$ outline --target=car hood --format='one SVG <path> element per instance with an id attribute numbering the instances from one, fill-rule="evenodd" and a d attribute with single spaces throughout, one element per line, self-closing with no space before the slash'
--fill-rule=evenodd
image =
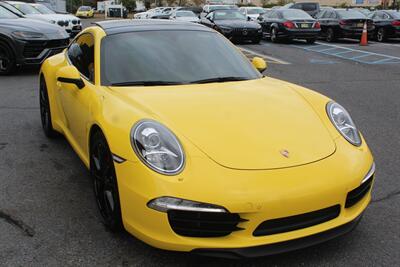
<path id="1" fill-rule="evenodd" d="M 38 20 L 23 18 L 16 19 L 4 19 L 0 20 L 0 26 L 7 26 L 8 29 L 12 29 L 12 31 L 18 31 L 16 30 L 25 31 L 39 32 L 44 34 L 48 37 L 52 39 L 60 39 L 69 38 L 65 31 L 60 27 L 56 25 L 46 22 L 42 22 Z"/>
<path id="2" fill-rule="evenodd" d="M 140 107 L 152 117 L 166 125 L 179 137 L 187 139 L 217 163 L 227 168 L 253 170 L 283 168 L 306 164 L 320 160 L 329 156 L 335 152 L 336 147 L 333 139 L 311 106 L 293 89 L 280 81 L 268 78 L 248 81 L 161 87 L 110 87 L 118 94 L 122 100 L 135 107 Z"/>
<path id="3" fill-rule="evenodd" d="M 217 20 L 213 22 L 219 26 L 223 26 L 235 28 L 251 28 L 255 29 L 260 28 L 260 25 L 257 23 L 251 21 L 241 20 Z"/>

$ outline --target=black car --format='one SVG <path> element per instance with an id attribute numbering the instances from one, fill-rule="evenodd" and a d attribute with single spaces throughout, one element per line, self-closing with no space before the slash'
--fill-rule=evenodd
<path id="1" fill-rule="evenodd" d="M 259 43 L 262 38 L 262 31 L 261 27 L 258 23 L 250 21 L 242 13 L 237 10 L 229 9 L 224 10 L 217 10 L 209 13 L 205 18 L 201 19 L 200 23 L 214 29 L 218 31 L 233 42 L 250 41 L 254 43 Z"/>
<path id="2" fill-rule="evenodd" d="M 266 14 L 262 15 L 258 18 L 258 21 L 262 27 L 264 37 L 270 37 L 272 42 L 276 42 L 283 39 L 305 39 L 309 43 L 314 43 L 319 35 L 321 30 L 320 27 L 319 22 L 312 18 L 309 14 L 302 10 L 294 9 L 276 9 Z"/>
<path id="3" fill-rule="evenodd" d="M 5 75 L 10 74 L 15 70 L 16 66 L 25 65 L 39 65 L 48 57 L 62 51 L 69 43 L 69 35 L 59 26 L 44 22 L 19 17 L 7 9 L 0 5 L 0 75 Z"/>
<path id="4" fill-rule="evenodd" d="M 310 16 L 315 17 L 320 11 L 320 7 L 319 3 L 313 2 L 304 2 L 300 3 L 290 3 L 284 6 L 284 8 L 297 9 L 303 10 L 303 11 L 307 12 Z"/>
<path id="5" fill-rule="evenodd" d="M 317 16 L 321 26 L 321 35 L 329 42 L 334 41 L 339 38 L 360 38 L 363 31 L 364 23 L 367 22 L 367 26 L 368 36 L 372 37 L 374 29 L 373 21 L 369 19 L 364 15 L 360 12 L 355 10 L 349 9 L 327 9 Z"/>
<path id="6" fill-rule="evenodd" d="M 380 42 L 384 41 L 388 38 L 393 38 L 400 37 L 400 12 L 395 10 L 383 10 L 379 11 L 376 11 L 368 16 L 373 20 L 375 28 L 376 39 Z"/>

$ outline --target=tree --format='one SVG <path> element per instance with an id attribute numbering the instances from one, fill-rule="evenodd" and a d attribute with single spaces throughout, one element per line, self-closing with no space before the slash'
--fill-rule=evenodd
<path id="1" fill-rule="evenodd" d="M 136 7 L 136 0 L 121 0 L 122 5 L 128 9 L 130 11 L 134 11 Z"/>

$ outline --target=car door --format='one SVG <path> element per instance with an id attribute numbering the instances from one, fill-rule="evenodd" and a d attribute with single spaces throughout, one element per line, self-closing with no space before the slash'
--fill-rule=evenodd
<path id="1" fill-rule="evenodd" d="M 277 17 L 277 11 L 272 11 L 266 16 L 264 25 L 263 26 L 263 31 L 268 35 L 270 34 L 272 22 L 273 23 Z"/>
<path id="2" fill-rule="evenodd" d="M 65 119 L 65 125 L 69 134 L 68 137 L 72 138 L 74 143 L 81 149 L 81 152 L 86 152 L 87 135 L 90 118 L 91 96 L 95 90 L 94 51 L 94 36 L 90 33 L 84 33 L 75 39 L 70 45 L 67 51 L 67 59 L 69 64 L 75 66 L 80 73 L 85 86 L 81 89 L 72 84 L 58 83 L 58 92 L 59 98 Z"/>

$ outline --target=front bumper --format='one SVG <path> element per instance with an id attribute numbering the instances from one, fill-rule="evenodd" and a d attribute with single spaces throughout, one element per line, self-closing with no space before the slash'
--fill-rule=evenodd
<path id="1" fill-rule="evenodd" d="M 233 30 L 229 32 L 225 31 L 222 32 L 225 37 L 231 40 L 237 41 L 242 40 L 246 41 L 258 39 L 261 39 L 263 35 L 262 31 L 260 31 L 253 29 L 233 29 Z"/>
<path id="2" fill-rule="evenodd" d="M 253 247 L 239 248 L 223 249 L 219 248 L 215 249 L 211 248 L 193 249 L 193 253 L 205 256 L 218 257 L 236 259 L 254 257 L 270 256 L 273 255 L 296 250 L 315 245 L 325 242 L 350 232 L 357 226 L 363 216 L 361 215 L 354 220 L 340 226 L 315 234 L 301 238 L 277 243 L 258 246 Z"/>
<path id="3" fill-rule="evenodd" d="M 48 40 L 39 41 L 27 40 L 15 40 L 16 44 L 15 46 L 17 58 L 17 65 L 39 65 L 43 63 L 45 59 L 53 55 L 57 54 L 61 52 L 68 46 L 69 42 L 69 38 L 64 39 Z"/>
<path id="4" fill-rule="evenodd" d="M 143 241 L 155 247 L 170 250 L 199 252 L 221 250 L 234 251 L 234 254 L 244 255 L 255 247 L 270 245 L 308 237 L 331 230 L 356 220 L 364 211 L 371 199 L 370 186 L 364 196 L 353 206 L 346 208 L 347 194 L 357 188 L 373 164 L 373 159 L 366 144 L 357 149 L 342 138 L 336 138 L 337 150 L 333 155 L 320 161 L 305 165 L 286 169 L 244 171 L 224 168 L 205 157 L 188 157 L 185 170 L 177 176 L 164 176 L 151 171 L 139 161 L 135 162 L 127 161 L 120 164 L 115 163 L 118 181 L 123 222 L 126 230 Z M 229 212 L 239 214 L 243 220 L 237 226 L 242 229 L 222 237 L 191 237 L 179 235 L 171 228 L 167 214 L 148 208 L 147 203 L 151 200 L 163 196 L 170 196 L 218 205 L 226 208 Z M 261 223 L 270 220 L 308 213 L 340 204 L 340 212 L 337 217 L 319 224 L 291 231 L 254 237 L 254 232 Z M 296 249 L 305 245 L 293 245 L 288 249 Z M 251 252 L 250 256 L 257 256 L 261 252 Z M 311 245 L 318 242 L 311 241 L 304 244 Z M 257 247 L 256 251 L 267 251 Z M 320 238 L 321 242 L 330 238 Z M 282 252 L 282 248 L 273 251 Z"/>

